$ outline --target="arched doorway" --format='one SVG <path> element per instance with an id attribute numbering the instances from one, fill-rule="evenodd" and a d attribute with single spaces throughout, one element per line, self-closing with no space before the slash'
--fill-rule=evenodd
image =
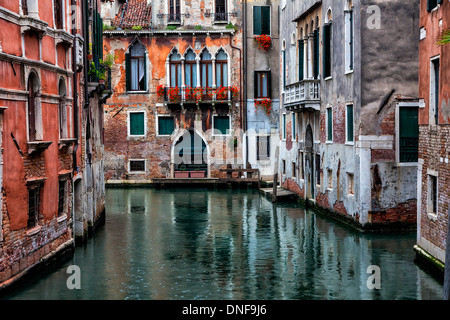
<path id="1" fill-rule="evenodd" d="M 315 182 L 314 171 L 314 154 L 313 145 L 314 147 L 313 132 L 311 126 L 312 125 L 308 125 L 306 130 L 305 139 L 305 163 L 306 195 L 306 199 L 315 199 L 315 193 L 314 186 Z"/>
<path id="2" fill-rule="evenodd" d="M 175 174 L 175 178 L 177 177 L 177 173 L 180 173 L 180 177 L 189 178 L 197 178 L 208 177 L 208 163 L 209 151 L 205 140 L 197 133 L 195 129 L 191 128 L 184 131 L 174 142 L 172 149 L 172 163 Z"/>

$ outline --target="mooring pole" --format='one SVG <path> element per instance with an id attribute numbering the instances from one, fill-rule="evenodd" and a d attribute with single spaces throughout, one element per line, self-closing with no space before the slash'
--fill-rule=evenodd
<path id="1" fill-rule="evenodd" d="M 448 216 L 447 220 L 448 226 L 447 238 L 446 245 L 445 265 L 444 280 L 444 295 L 443 299 L 446 300 L 450 300 L 450 206 L 449 204 Z"/>

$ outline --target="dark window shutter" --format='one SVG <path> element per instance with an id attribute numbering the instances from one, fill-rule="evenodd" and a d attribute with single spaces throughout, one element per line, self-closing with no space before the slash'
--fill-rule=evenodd
<path id="1" fill-rule="evenodd" d="M 272 98 L 272 86 L 271 75 L 271 71 L 268 71 L 267 74 L 267 83 L 268 93 L 267 93 L 269 98 Z"/>
<path id="2" fill-rule="evenodd" d="M 258 98 L 258 72 L 254 72 L 254 99 Z"/>
<path id="3" fill-rule="evenodd" d="M 303 40 L 299 40 L 298 42 L 299 52 L 298 58 L 299 72 L 299 81 L 303 80 L 304 78 L 304 42 Z"/>
<path id="4" fill-rule="evenodd" d="M 354 141 L 354 128 L 353 121 L 354 123 L 353 112 L 353 105 L 348 105 L 347 108 L 347 141 L 350 142 Z"/>
<path id="5" fill-rule="evenodd" d="M 126 91 L 131 91 L 131 58 L 129 53 L 126 53 L 125 56 L 126 82 Z"/>
<path id="6" fill-rule="evenodd" d="M 317 79 L 319 75 L 319 70 L 320 66 L 319 61 L 320 57 L 319 46 L 320 41 L 319 36 L 319 29 L 315 29 L 317 30 L 314 30 L 314 71 L 314 78 Z"/>
<path id="7" fill-rule="evenodd" d="M 262 33 L 262 11 L 260 6 L 254 6 L 253 9 L 253 34 L 256 35 L 261 35 Z"/>
<path id="8" fill-rule="evenodd" d="M 332 108 L 328 108 L 327 111 L 327 139 L 328 141 L 332 141 L 333 139 L 333 134 L 332 119 L 333 121 L 332 114 Z"/>
<path id="9" fill-rule="evenodd" d="M 262 27 L 261 25 L 262 31 L 261 29 L 262 34 L 270 35 L 271 34 L 270 29 L 271 22 L 270 19 L 270 7 L 268 6 L 264 6 L 261 8 L 262 12 Z"/>
<path id="10" fill-rule="evenodd" d="M 221 132 L 221 134 L 227 134 L 227 130 L 231 129 L 230 128 L 230 124 L 229 117 L 227 116 L 215 116 L 214 121 L 214 129 L 215 129 Z"/>
<path id="11" fill-rule="evenodd" d="M 144 114 L 143 112 L 141 113 L 130 113 L 130 135 L 144 135 L 145 132 L 144 127 Z"/>
<path id="12" fill-rule="evenodd" d="M 324 49 L 323 56 L 324 74 L 324 78 L 331 76 L 331 36 L 332 24 L 330 23 L 323 26 L 323 41 Z"/>
<path id="13" fill-rule="evenodd" d="M 147 87 L 148 89 L 147 73 L 147 58 L 145 55 L 143 60 L 144 68 L 144 85 L 143 89 L 146 91 L 148 90 Z"/>
<path id="14" fill-rule="evenodd" d="M 418 162 L 418 146 L 419 136 L 418 113 L 418 108 L 402 107 L 400 110 L 399 128 L 400 138 L 400 162 Z"/>
<path id="15" fill-rule="evenodd" d="M 173 133 L 174 129 L 174 118 L 172 117 L 160 117 L 158 118 L 159 122 L 158 124 L 159 130 L 159 134 L 162 135 L 170 135 Z"/>
<path id="16" fill-rule="evenodd" d="M 350 33 L 350 64 L 349 66 L 350 70 L 353 70 L 354 60 L 354 38 L 353 19 L 353 11 L 350 11 Z"/>

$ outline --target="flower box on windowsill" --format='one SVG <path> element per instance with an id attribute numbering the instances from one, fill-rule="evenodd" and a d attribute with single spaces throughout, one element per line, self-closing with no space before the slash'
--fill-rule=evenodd
<path id="1" fill-rule="evenodd" d="M 175 171 L 174 173 L 174 177 L 177 178 L 189 178 L 189 171 Z"/>
<path id="2" fill-rule="evenodd" d="M 190 171 L 190 177 L 193 178 L 205 178 L 205 172 L 203 171 Z"/>
<path id="3" fill-rule="evenodd" d="M 49 147 L 52 143 L 52 141 L 33 141 L 27 143 L 28 147 L 28 154 L 31 154 L 35 152 L 39 152 L 43 151 Z"/>

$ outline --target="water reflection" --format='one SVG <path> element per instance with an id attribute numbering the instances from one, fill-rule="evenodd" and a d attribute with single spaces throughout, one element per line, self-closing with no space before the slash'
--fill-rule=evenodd
<path id="1" fill-rule="evenodd" d="M 282 299 L 442 299 L 442 286 L 413 263 L 414 234 L 396 236 L 362 235 L 322 217 L 311 211 L 307 212 L 293 205 L 275 206 L 253 190 L 241 193 L 229 190 L 215 192 L 204 190 L 109 189 L 107 193 L 107 225 L 83 248 L 78 248 L 72 260 L 49 274 L 41 277 L 10 298 L 21 299 Z M 66 267 L 76 263 L 82 270 L 82 290 L 71 291 L 66 288 Z M 381 290 L 368 290 L 366 283 L 369 276 L 366 271 L 369 265 L 378 265 L 381 269 Z"/>

